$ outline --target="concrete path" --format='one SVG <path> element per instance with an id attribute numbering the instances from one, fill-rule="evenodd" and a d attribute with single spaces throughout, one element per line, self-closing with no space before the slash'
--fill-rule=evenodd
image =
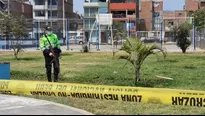
<path id="1" fill-rule="evenodd" d="M 35 99 L 23 97 L 16 96 L 4 95 L 0 94 L 0 115 L 94 115 L 90 113 L 85 111 L 68 106 L 60 104 L 47 101 Z"/>
<path id="2" fill-rule="evenodd" d="M 101 45 L 99 46 L 100 50 L 101 51 L 99 51 L 96 49 L 96 45 L 91 45 L 90 50 L 88 51 L 92 52 L 112 52 L 113 50 L 112 45 Z M 69 50 L 67 50 L 67 46 L 61 46 L 61 48 L 64 53 L 66 51 L 73 52 L 71 51 L 76 52 L 80 52 L 82 49 L 82 45 L 69 45 Z M 168 52 L 182 52 L 180 48 L 175 45 L 163 45 L 162 48 Z M 195 51 L 193 45 L 192 45 L 188 47 L 187 52 L 205 52 L 205 49 L 196 48 Z M 36 47 L 32 48 L 25 48 L 25 51 L 39 52 L 40 51 L 36 49 Z M 0 49 L 0 53 L 1 51 L 4 52 L 8 52 L 8 55 L 10 51 L 10 54 L 13 54 L 13 51 L 11 50 Z M 118 45 L 117 49 L 115 51 L 120 49 L 121 47 L 121 45 Z"/>

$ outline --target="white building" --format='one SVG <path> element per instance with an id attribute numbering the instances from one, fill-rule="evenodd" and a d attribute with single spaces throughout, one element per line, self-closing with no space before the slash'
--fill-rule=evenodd
<path id="1" fill-rule="evenodd" d="M 38 19 L 47 20 L 53 18 L 57 18 L 58 4 L 58 0 L 33 0 L 33 19 Z"/>

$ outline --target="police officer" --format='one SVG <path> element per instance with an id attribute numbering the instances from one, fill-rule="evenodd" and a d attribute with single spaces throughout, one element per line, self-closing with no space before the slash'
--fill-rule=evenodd
<path id="1" fill-rule="evenodd" d="M 40 50 L 44 52 L 43 53 L 45 61 L 45 65 L 46 71 L 48 82 L 52 82 L 51 74 L 52 70 L 52 66 L 53 64 L 54 72 L 54 82 L 58 82 L 58 77 L 60 70 L 59 55 L 60 57 L 61 52 L 62 52 L 60 48 L 60 44 L 58 38 L 56 34 L 52 33 L 52 28 L 50 26 L 46 26 L 44 32 L 45 30 L 45 34 L 40 37 Z M 49 49 L 50 44 L 51 44 L 54 52 L 53 54 L 50 47 Z"/>

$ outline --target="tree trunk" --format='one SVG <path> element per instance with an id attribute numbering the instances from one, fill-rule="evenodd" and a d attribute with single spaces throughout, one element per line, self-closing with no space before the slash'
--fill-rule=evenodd
<path id="1" fill-rule="evenodd" d="M 186 48 L 182 48 L 182 53 L 186 53 Z"/>
<path id="2" fill-rule="evenodd" d="M 140 80 L 140 68 L 136 68 L 135 72 L 136 70 L 136 76 L 135 85 L 137 85 L 137 84 Z"/>
<path id="3" fill-rule="evenodd" d="M 14 50 L 14 55 L 15 59 L 18 59 L 18 53 L 15 51 Z"/>

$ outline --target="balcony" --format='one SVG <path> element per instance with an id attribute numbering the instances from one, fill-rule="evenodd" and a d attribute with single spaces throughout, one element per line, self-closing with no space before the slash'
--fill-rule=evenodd
<path id="1" fill-rule="evenodd" d="M 48 10 L 58 10 L 58 6 L 56 5 L 48 5 Z"/>
<path id="2" fill-rule="evenodd" d="M 110 0 L 110 3 L 136 3 L 138 1 L 134 0 Z"/>
<path id="3" fill-rule="evenodd" d="M 99 2 L 99 7 L 103 8 L 101 7 L 107 8 L 108 7 L 108 3 L 107 2 L 103 3 L 104 2 Z"/>
<path id="4" fill-rule="evenodd" d="M 123 9 L 132 10 L 136 10 L 136 3 L 111 3 L 110 6 L 110 10 L 118 10 Z"/>
<path id="5" fill-rule="evenodd" d="M 48 18 L 38 16 L 34 16 L 33 19 L 40 20 L 47 20 Z"/>
<path id="6" fill-rule="evenodd" d="M 33 5 L 33 9 L 36 10 L 43 10 L 48 8 L 44 6 L 46 5 Z"/>
<path id="7" fill-rule="evenodd" d="M 83 6 L 86 7 L 99 7 L 100 6 L 99 3 L 84 3 Z"/>

